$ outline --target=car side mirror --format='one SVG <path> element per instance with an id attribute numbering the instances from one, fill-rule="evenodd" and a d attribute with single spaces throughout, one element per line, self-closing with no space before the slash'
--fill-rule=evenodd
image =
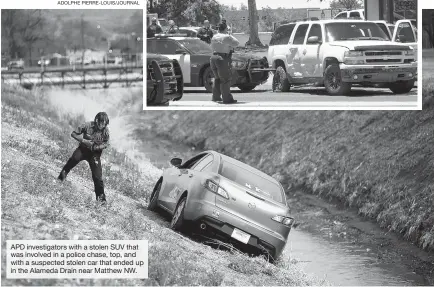
<path id="1" fill-rule="evenodd" d="M 182 159 L 178 158 L 173 158 L 170 160 L 170 164 L 177 168 L 179 168 L 180 167 L 182 163 Z"/>
<path id="2" fill-rule="evenodd" d="M 184 50 L 182 49 L 178 49 L 174 52 L 177 54 L 184 54 L 184 55 L 188 53 Z"/>
<path id="3" fill-rule="evenodd" d="M 320 43 L 318 36 L 312 36 L 308 38 L 307 41 L 308 44 L 316 44 Z"/>

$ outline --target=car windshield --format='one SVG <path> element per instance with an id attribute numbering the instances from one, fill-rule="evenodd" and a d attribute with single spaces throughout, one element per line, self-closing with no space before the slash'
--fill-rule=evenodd
<path id="1" fill-rule="evenodd" d="M 184 40 L 179 40 L 179 43 L 183 46 L 191 51 L 192 53 L 197 54 L 205 54 L 212 53 L 212 50 L 210 45 L 203 41 L 199 39 L 182 39 Z"/>
<path id="2" fill-rule="evenodd" d="M 221 175 L 226 178 L 244 187 L 245 187 L 258 194 L 276 201 L 281 203 L 285 203 L 284 199 L 283 199 L 281 186 L 269 180 L 255 174 L 246 169 L 241 166 L 225 161 L 223 161 L 222 164 Z"/>
<path id="3" fill-rule="evenodd" d="M 334 41 L 351 40 L 380 40 L 389 41 L 388 37 L 385 33 L 376 23 L 370 22 L 338 22 L 334 23 L 329 23 L 325 25 L 326 33 L 326 38 L 328 42 Z"/>

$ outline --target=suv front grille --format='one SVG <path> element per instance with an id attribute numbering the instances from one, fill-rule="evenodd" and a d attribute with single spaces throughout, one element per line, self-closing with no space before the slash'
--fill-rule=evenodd
<path id="1" fill-rule="evenodd" d="M 367 64 L 380 64 L 399 63 L 403 63 L 403 59 L 400 57 L 404 56 L 402 51 L 366 51 L 365 53 L 364 51 L 365 59 L 365 60 Z"/>
<path id="2" fill-rule="evenodd" d="M 365 52 L 365 56 L 398 56 L 402 55 L 402 52 L 400 51 L 368 51 L 370 52 Z"/>

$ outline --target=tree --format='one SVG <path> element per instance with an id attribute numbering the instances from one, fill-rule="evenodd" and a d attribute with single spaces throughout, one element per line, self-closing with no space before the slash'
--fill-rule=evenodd
<path id="1" fill-rule="evenodd" d="M 248 6 L 247 6 L 243 3 L 241 3 L 240 6 L 240 10 L 243 11 L 247 11 L 248 10 Z"/>
<path id="2" fill-rule="evenodd" d="M 248 0 L 249 18 L 249 28 L 250 32 L 249 39 L 246 44 L 246 45 L 250 45 L 263 47 L 264 46 L 261 42 L 259 38 L 258 31 L 258 15 L 256 5 L 256 0 Z"/>
<path id="3" fill-rule="evenodd" d="M 277 22 L 277 18 L 273 10 L 268 6 L 262 8 L 262 15 L 263 15 L 261 20 L 267 31 L 272 31 L 273 29 L 273 23 L 276 22 Z"/>
<path id="4" fill-rule="evenodd" d="M 333 0 L 332 2 L 331 0 L 330 7 L 332 9 L 339 9 L 352 10 L 359 9 L 363 7 L 362 2 L 361 0 Z"/>

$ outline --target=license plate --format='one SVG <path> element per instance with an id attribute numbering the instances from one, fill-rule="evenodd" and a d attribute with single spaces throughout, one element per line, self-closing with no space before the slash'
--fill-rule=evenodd
<path id="1" fill-rule="evenodd" d="M 233 238 L 245 244 L 249 241 L 250 237 L 250 234 L 244 232 L 238 229 L 234 228 L 233 232 L 231 236 Z"/>

